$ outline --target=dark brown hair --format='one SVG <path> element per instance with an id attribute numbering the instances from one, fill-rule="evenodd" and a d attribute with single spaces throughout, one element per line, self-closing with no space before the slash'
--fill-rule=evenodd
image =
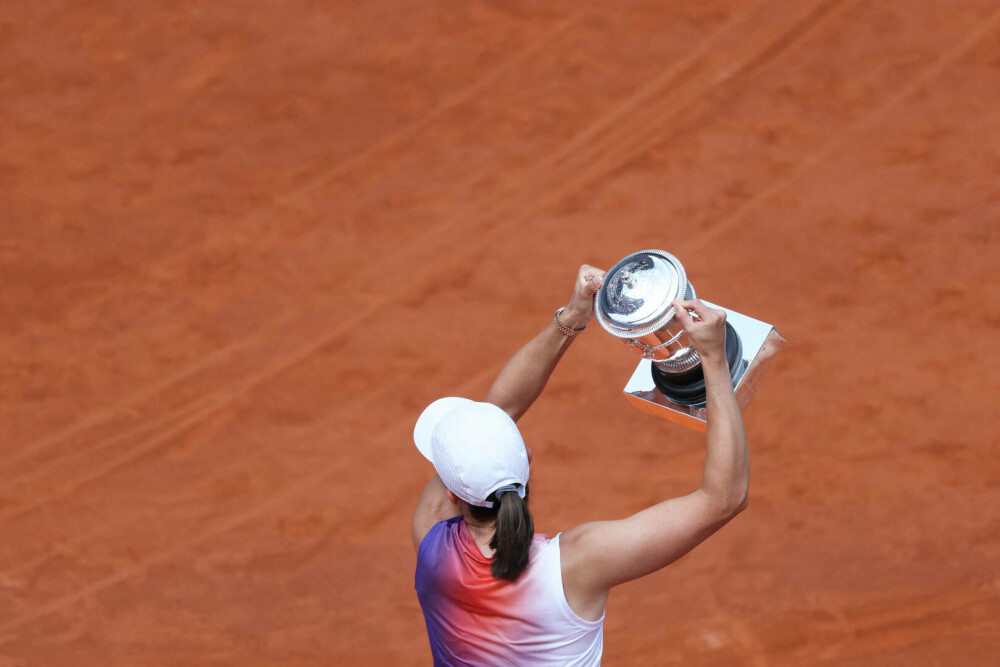
<path id="1" fill-rule="evenodd" d="M 495 520 L 494 534 L 489 544 L 495 553 L 491 568 L 493 578 L 515 581 L 527 566 L 530 547 L 534 532 L 533 519 L 528 506 L 529 489 L 526 485 L 523 499 L 515 492 L 502 493 L 498 502 L 492 494 L 487 499 L 493 502 L 493 508 L 470 506 L 470 512 L 474 518 L 480 521 Z"/>

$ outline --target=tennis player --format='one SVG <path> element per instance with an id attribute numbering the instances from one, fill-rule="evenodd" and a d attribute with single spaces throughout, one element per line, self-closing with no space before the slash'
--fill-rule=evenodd
<path id="1" fill-rule="evenodd" d="M 420 496 L 412 522 L 412 535 L 417 554 L 415 585 L 425 619 L 435 665 L 550 665 L 554 666 L 599 665 L 602 657 L 604 609 L 609 593 L 615 586 L 655 572 L 677 560 L 733 518 L 747 505 L 749 459 L 746 439 L 725 356 L 725 312 L 706 307 L 700 300 L 676 301 L 677 315 L 701 358 L 707 387 L 706 456 L 700 488 L 688 495 L 665 500 L 623 520 L 583 523 L 550 538 L 534 534 L 532 515 L 528 507 L 530 454 L 515 424 L 541 393 L 557 363 L 577 335 L 593 317 L 593 299 L 605 272 L 585 264 L 580 268 L 569 305 L 556 311 L 553 322 L 508 360 L 482 403 L 455 397 L 436 400 L 419 417 L 414 432 L 415 443 L 437 472 Z"/>

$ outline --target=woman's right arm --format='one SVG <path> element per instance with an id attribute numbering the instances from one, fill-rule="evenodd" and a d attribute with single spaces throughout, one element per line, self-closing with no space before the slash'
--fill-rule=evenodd
<path id="1" fill-rule="evenodd" d="M 709 308 L 697 300 L 675 302 L 677 315 L 702 359 L 707 395 L 706 455 L 701 488 L 688 495 L 667 500 L 623 520 L 586 523 L 568 530 L 560 537 L 564 589 L 571 608 L 584 618 L 598 618 L 602 612 L 609 590 L 617 585 L 657 571 L 683 556 L 729 521 L 746 506 L 749 476 L 749 455 L 741 414 L 735 396 L 725 354 L 725 312 Z M 687 313 L 690 308 L 698 315 L 697 321 Z"/>

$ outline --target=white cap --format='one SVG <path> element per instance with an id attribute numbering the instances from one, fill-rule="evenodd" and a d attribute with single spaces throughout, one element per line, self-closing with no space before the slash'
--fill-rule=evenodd
<path id="1" fill-rule="evenodd" d="M 448 397 L 432 402 L 418 418 L 414 431 L 414 441 L 418 449 L 434 466 L 446 487 L 463 500 L 474 506 L 492 507 L 493 503 L 485 499 L 502 486 L 513 485 L 520 497 L 524 497 L 529 474 L 529 465 L 526 448 L 515 423 L 505 411 L 495 405 L 457 397 Z"/>

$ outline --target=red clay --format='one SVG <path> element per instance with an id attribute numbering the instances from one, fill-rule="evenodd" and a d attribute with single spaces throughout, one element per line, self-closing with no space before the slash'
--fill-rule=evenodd
<path id="1" fill-rule="evenodd" d="M 0 186 L 4 203 L 0 257 L 0 665 L 428 665 L 429 653 L 413 586 L 408 524 L 417 493 L 432 472 L 412 446 L 410 431 L 420 408 L 440 394 L 482 395 L 506 358 L 564 303 L 579 262 L 605 266 L 641 247 L 664 248 L 681 258 L 703 297 L 776 324 L 790 342 L 746 413 L 753 463 L 750 509 L 714 538 L 665 572 L 615 591 L 609 602 L 605 654 L 608 665 L 993 665 L 1000 654 L 1000 425 L 996 412 L 1000 286 L 1000 12 L 992 2 L 713 1 L 697 3 L 360 2 L 323 10 L 311 3 L 193 4 L 159 10 L 130 4 L 19 3 L 0 12 Z M 698 483 L 703 436 L 633 410 L 619 393 L 636 361 L 626 348 L 596 328 L 579 338 L 522 428 L 535 453 L 533 503 L 540 531 L 552 533 L 584 520 L 619 517 Z"/>

